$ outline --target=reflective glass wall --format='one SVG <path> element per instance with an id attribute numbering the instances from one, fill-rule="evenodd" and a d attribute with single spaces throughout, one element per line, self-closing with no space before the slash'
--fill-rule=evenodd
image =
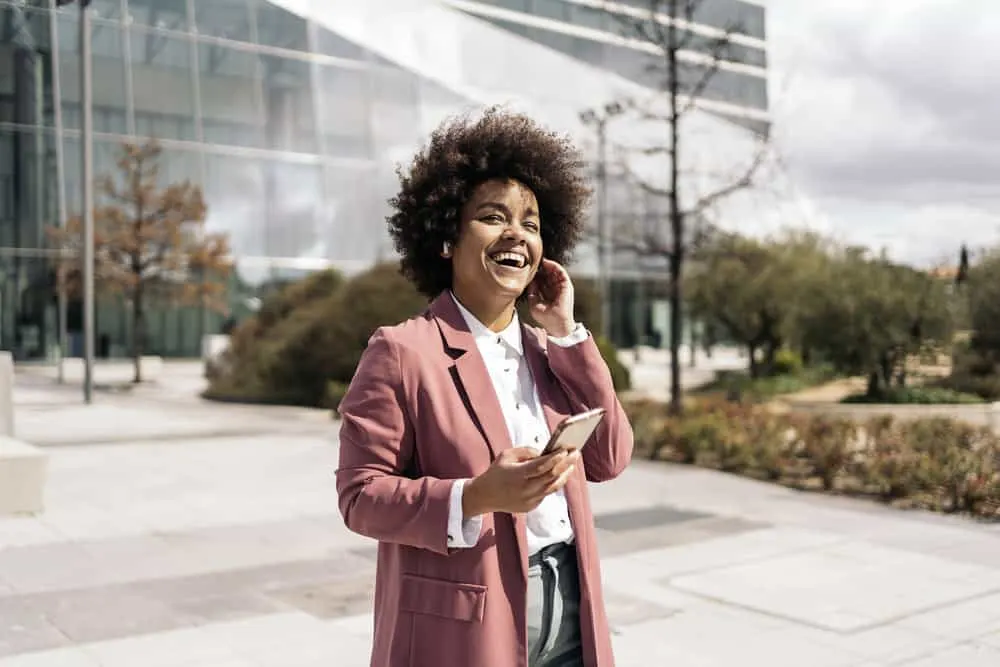
<path id="1" fill-rule="evenodd" d="M 464 102 L 310 21 L 262 0 L 91 0 L 95 176 L 113 172 L 116 149 L 124 140 L 158 138 L 164 149 L 161 168 L 164 183 L 190 178 L 205 189 L 210 230 L 228 232 L 239 269 L 233 279 L 231 315 L 245 316 L 250 297 L 269 281 L 286 280 L 329 265 L 357 271 L 392 253 L 384 227 L 385 203 L 396 185 L 392 164 L 422 136 L 418 99 L 443 100 L 451 108 Z M 56 9 L 54 0 L 0 0 L 0 347 L 27 359 L 53 356 L 57 342 L 56 298 L 45 230 L 81 209 L 79 10 L 76 3 Z M 193 309 L 167 309 L 148 315 L 148 352 L 170 356 L 198 354 L 201 335 L 219 331 L 225 316 Z M 99 356 L 124 354 L 128 338 L 126 304 L 100 297 L 97 336 Z M 71 302 L 68 321 L 72 353 L 79 353 L 80 306 Z M 59 191 L 66 193 L 61 215 Z M 60 189 L 60 152 L 64 187 Z"/>

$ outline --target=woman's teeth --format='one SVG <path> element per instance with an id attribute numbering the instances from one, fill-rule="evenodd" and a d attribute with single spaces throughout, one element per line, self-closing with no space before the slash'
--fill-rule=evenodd
<path id="1" fill-rule="evenodd" d="M 527 260 L 524 256 L 517 253 L 507 252 L 502 252 L 491 256 L 492 261 L 505 266 L 517 268 L 522 268 L 527 264 Z"/>

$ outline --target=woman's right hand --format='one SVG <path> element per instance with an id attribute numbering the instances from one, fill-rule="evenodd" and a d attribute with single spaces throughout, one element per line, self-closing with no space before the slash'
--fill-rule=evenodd
<path id="1" fill-rule="evenodd" d="M 493 512 L 526 513 L 536 508 L 544 497 L 563 487 L 579 460 L 579 452 L 568 453 L 562 451 L 542 456 L 530 447 L 518 447 L 502 451 L 487 470 L 466 484 L 463 491 L 462 503 L 464 519 Z"/>

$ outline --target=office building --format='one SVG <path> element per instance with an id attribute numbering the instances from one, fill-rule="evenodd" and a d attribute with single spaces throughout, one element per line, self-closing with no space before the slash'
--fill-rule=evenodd
<path id="1" fill-rule="evenodd" d="M 626 42 L 597 18 L 595 4 L 574 0 L 472 2 L 445 0 L 91 0 L 95 175 L 113 173 L 115 151 L 122 141 L 155 137 L 164 148 L 161 176 L 165 183 L 188 178 L 204 186 L 210 229 L 229 233 L 238 272 L 232 312 L 246 315 L 248 298 L 265 281 L 291 279 L 330 265 L 352 273 L 393 255 L 385 230 L 386 200 L 396 189 L 395 169 L 445 116 L 497 102 L 528 111 L 547 124 L 573 134 L 593 157 L 594 132 L 579 121 L 583 108 L 651 92 L 642 63 L 649 46 Z M 56 8 L 54 0 L 0 0 L 0 345 L 21 359 L 52 358 L 57 344 L 57 314 L 52 265 L 45 229 L 60 223 L 60 209 L 78 215 L 81 204 L 79 8 L 74 4 Z M 705 0 L 704 23 L 690 28 L 703 39 L 733 14 L 746 33 L 726 75 L 706 91 L 702 124 L 727 141 L 768 130 L 762 7 L 732 0 Z M 154 308 L 147 315 L 146 350 L 166 356 L 197 355 L 202 334 L 217 332 L 223 317 L 193 308 Z M 123 354 L 128 336 L 125 304 L 101 297 L 97 325 L 98 354 Z M 579 272 L 594 274 L 594 254 L 584 247 L 579 254 Z M 69 331 L 78 334 L 81 322 L 79 303 L 69 308 Z M 620 331 L 615 337 L 627 344 L 630 337 Z"/>

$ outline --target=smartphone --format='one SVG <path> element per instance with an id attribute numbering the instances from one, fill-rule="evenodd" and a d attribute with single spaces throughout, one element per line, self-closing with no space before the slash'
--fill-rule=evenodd
<path id="1" fill-rule="evenodd" d="M 543 451 L 542 455 L 553 453 L 559 450 L 574 451 L 583 447 L 602 420 L 606 412 L 605 408 L 598 408 L 567 417 L 557 427 Z"/>

